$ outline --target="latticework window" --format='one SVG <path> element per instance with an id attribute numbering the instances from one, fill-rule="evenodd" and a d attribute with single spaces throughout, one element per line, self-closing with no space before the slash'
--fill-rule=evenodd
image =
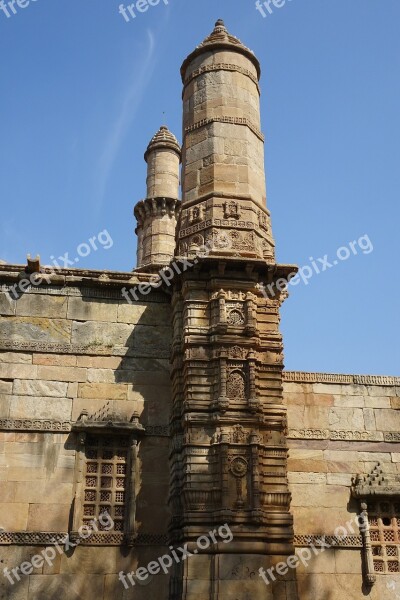
<path id="1" fill-rule="evenodd" d="M 114 412 L 109 402 L 92 416 L 83 410 L 78 420 L 71 426 L 76 435 L 76 444 L 74 508 L 70 534 L 71 540 L 80 538 L 82 528 L 90 528 L 91 523 L 96 523 L 96 532 L 90 538 L 93 542 L 114 545 L 124 544 L 132 546 L 136 537 L 135 507 L 135 484 L 138 446 L 140 437 L 144 432 L 144 428 L 138 421 L 138 417 L 135 413 L 129 420 L 127 416 Z"/>
<path id="2" fill-rule="evenodd" d="M 368 513 L 370 532 L 370 536 L 374 569 L 375 573 L 387 574 L 400 572 L 400 503 L 385 500 L 372 503 L 368 503 Z"/>
<path id="3" fill-rule="evenodd" d="M 124 532 L 126 513 L 127 491 L 129 483 L 127 479 L 129 470 L 128 452 L 129 448 L 129 438 L 122 436 L 102 436 L 88 435 L 85 444 L 85 458 L 83 488 L 83 507 L 82 524 L 89 524 L 94 518 L 98 519 L 102 514 L 108 514 L 114 522 L 113 530 L 117 532 Z"/>
<path id="4" fill-rule="evenodd" d="M 246 394 L 246 385 L 245 378 L 242 372 L 235 370 L 229 374 L 227 384 L 227 397 L 233 400 L 238 399 L 244 399 Z"/>

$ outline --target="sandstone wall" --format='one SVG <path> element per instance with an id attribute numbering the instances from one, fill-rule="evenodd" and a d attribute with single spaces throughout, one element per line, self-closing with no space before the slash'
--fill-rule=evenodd
<path id="1" fill-rule="evenodd" d="M 395 573 L 388 575 L 378 575 L 376 584 L 370 592 L 363 587 L 361 542 L 359 529 L 353 519 L 360 511 L 359 502 L 351 497 L 351 478 L 360 473 L 368 474 L 379 461 L 385 472 L 392 475 L 400 473 L 400 378 L 338 376 L 285 373 L 284 396 L 288 408 L 289 448 L 288 477 L 293 498 L 292 503 L 297 549 L 309 546 L 304 536 L 333 535 L 337 527 L 343 526 L 349 531 L 346 542 L 313 558 L 307 568 L 301 566 L 297 571 L 300 599 L 329 600 L 360 600 L 366 598 L 381 600 L 393 600 L 400 591 L 400 575 Z M 330 383 L 328 379 L 336 379 L 336 383 Z"/>
<path id="2" fill-rule="evenodd" d="M 165 553 L 166 536 L 170 516 L 167 503 L 169 482 L 168 457 L 168 426 L 171 398 L 169 375 L 170 311 L 168 296 L 155 292 L 143 302 L 126 303 L 119 289 L 75 287 L 38 288 L 26 293 L 17 301 L 11 299 L 3 285 L 0 301 L 0 525 L 4 530 L 0 535 L 0 598 L 10 600 L 93 599 L 132 598 L 132 590 L 125 591 L 117 576 L 118 571 L 132 571 Z M 93 413 L 111 401 L 114 409 L 129 417 L 136 412 L 147 433 L 139 444 L 136 495 L 137 504 L 138 548 L 83 546 L 57 557 L 52 567 L 46 564 L 12 586 L 3 576 L 3 568 L 12 569 L 44 549 L 49 532 L 67 532 L 71 516 L 74 485 L 75 435 L 70 432 L 71 422 L 77 420 L 83 408 Z M 168 585 L 165 576 L 159 575 L 147 586 L 136 585 L 134 598 L 168 598 Z M 15 545 L 17 532 L 31 532 L 24 540 L 27 545 Z"/>

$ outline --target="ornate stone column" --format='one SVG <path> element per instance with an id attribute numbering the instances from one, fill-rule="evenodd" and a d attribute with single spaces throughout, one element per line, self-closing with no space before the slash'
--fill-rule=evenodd
<path id="1" fill-rule="evenodd" d="M 218 21 L 212 34 L 184 61 L 181 72 L 184 85 L 183 200 L 177 235 L 177 257 L 188 257 L 195 263 L 174 279 L 173 305 L 174 321 L 182 324 L 175 330 L 171 353 L 174 409 L 171 419 L 172 445 L 171 449 L 172 497 L 171 542 L 187 544 L 192 553 L 181 571 L 177 568 L 171 588 L 170 600 L 215 600 L 250 597 L 254 600 L 277 599 L 296 600 L 295 574 L 291 571 L 277 583 L 267 587 L 259 575 L 259 568 L 269 568 L 294 552 L 292 519 L 287 478 L 286 413 L 282 398 L 283 345 L 279 327 L 279 307 L 286 295 L 278 291 L 266 298 L 263 285 L 287 277 L 297 269 L 289 265 L 276 265 L 269 213 L 265 205 L 265 181 L 263 157 L 263 137 L 260 130 L 259 85 L 260 66 L 255 56 Z M 206 550 L 197 548 L 198 536 L 216 535 L 223 525 L 229 526 L 234 538 L 228 542 L 217 538 Z M 204 244 L 210 251 L 204 256 Z M 200 250 L 195 262 L 196 247 Z"/>

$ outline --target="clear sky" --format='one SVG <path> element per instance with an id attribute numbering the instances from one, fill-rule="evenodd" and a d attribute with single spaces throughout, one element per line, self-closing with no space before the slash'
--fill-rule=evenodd
<path id="1" fill-rule="evenodd" d="M 268 199 L 280 262 L 309 266 L 311 256 L 325 271 L 294 287 L 281 313 L 287 369 L 298 370 L 399 375 L 399 207 L 400 1 L 394 0 L 288 0 L 263 18 L 252 0 L 164 0 L 127 22 L 118 11 L 120 0 L 33 0 L 8 18 L 0 9 L 0 132 L 0 258 L 10 263 L 25 263 L 26 254 L 40 254 L 43 263 L 50 263 L 53 256 L 75 256 L 77 247 L 106 228 L 115 244 L 81 259 L 77 267 L 131 271 L 135 264 L 133 205 L 145 195 L 145 172 L 143 153 L 151 137 L 164 121 L 181 140 L 181 84 L 179 70 L 182 60 L 212 29 L 216 18 L 223 18 L 229 30 L 255 51 L 262 64 L 262 122 L 265 135 Z M 355 254 L 328 269 L 324 256 L 333 264 L 338 249 L 366 235 Z"/>

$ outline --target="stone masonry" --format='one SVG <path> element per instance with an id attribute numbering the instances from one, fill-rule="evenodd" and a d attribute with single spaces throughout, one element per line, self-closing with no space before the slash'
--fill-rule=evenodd
<path id="1" fill-rule="evenodd" d="M 148 169 L 146 197 L 135 205 L 138 241 L 137 268 L 130 273 L 66 269 L 50 273 L 42 283 L 19 290 L 18 283 L 41 264 L 0 265 L 0 600 L 229 600 L 393 600 L 400 595 L 400 378 L 284 371 L 279 309 L 287 296 L 285 283 L 296 267 L 276 264 L 270 214 L 266 205 L 263 137 L 260 124 L 260 66 L 256 56 L 218 21 L 212 33 L 183 61 L 183 144 L 163 125 L 150 142 L 145 154 Z M 140 579 L 140 571 L 180 546 L 192 554 L 169 568 Z M 226 524 L 233 535 L 228 544 L 219 539 L 200 550 L 198 541 Z M 295 568 L 279 568 L 294 554 L 310 557 Z M 33 563 L 38 554 L 54 549 L 54 560 Z M 79 533 L 93 521 L 100 525 L 84 540 Z M 276 573 L 268 586 L 259 571 Z M 137 573 L 128 586 L 119 573 Z M 113 526 L 106 529 L 100 522 L 103 516 L 111 517 Z M 140 290 L 128 302 L 124 290 Z M 76 546 L 62 549 L 67 535 Z M 161 267 L 171 276 L 157 280 Z M 182 200 L 178 191 L 181 162 Z"/>

